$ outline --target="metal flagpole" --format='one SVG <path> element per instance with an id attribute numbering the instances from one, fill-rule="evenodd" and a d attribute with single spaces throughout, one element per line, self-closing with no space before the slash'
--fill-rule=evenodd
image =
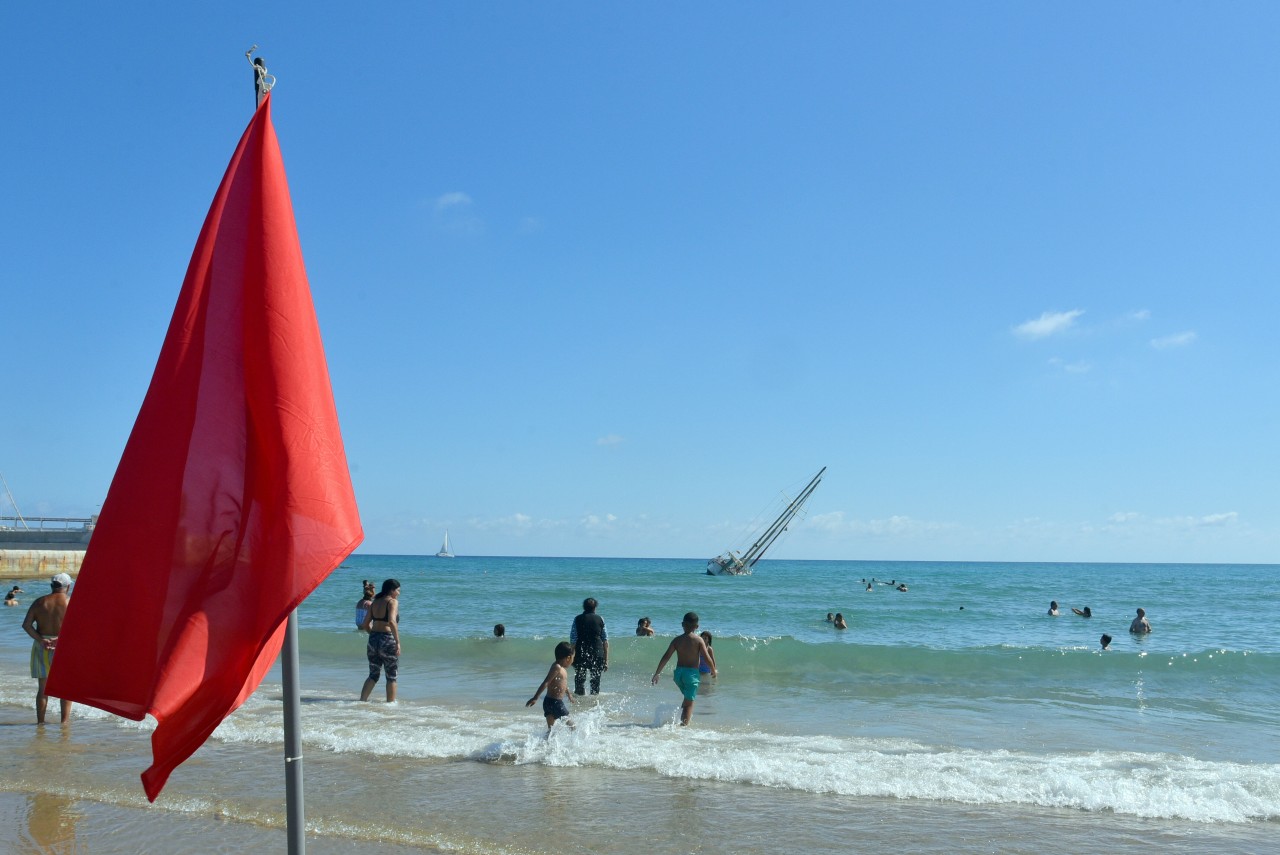
<path id="1" fill-rule="evenodd" d="M 286 790 L 287 846 L 288 855 L 305 855 L 305 824 L 303 759 L 300 720 L 300 701 L 297 614 L 296 608 L 288 616 L 281 661 L 282 667 L 284 714 L 283 724 Z M 245 53 L 253 68 L 255 99 L 255 109 L 260 106 L 267 93 L 275 83 L 274 77 L 269 74 L 263 58 L 251 56 L 258 49 L 256 44 Z"/>
<path id="2" fill-rule="evenodd" d="M 299 664 L 297 638 L 297 612 L 295 608 L 288 617 L 282 656 L 282 669 L 284 697 L 284 730 L 288 855 L 305 855 L 305 824 L 302 745 L 300 722 L 300 694 L 298 678 Z"/>

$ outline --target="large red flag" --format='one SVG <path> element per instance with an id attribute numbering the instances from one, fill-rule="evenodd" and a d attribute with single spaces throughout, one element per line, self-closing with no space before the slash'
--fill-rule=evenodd
<path id="1" fill-rule="evenodd" d="M 138 721 L 149 713 L 159 722 L 152 736 L 153 765 L 141 775 L 148 798 L 154 801 L 171 773 L 254 691 L 279 654 L 287 617 L 363 539 L 281 157 L 270 118 L 270 95 L 263 100 L 237 147 L 201 230 L 148 391 L 104 503 L 63 624 L 47 692 Z"/>

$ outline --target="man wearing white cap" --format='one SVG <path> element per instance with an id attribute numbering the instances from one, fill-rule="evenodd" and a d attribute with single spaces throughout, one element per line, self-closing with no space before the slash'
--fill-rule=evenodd
<path id="1" fill-rule="evenodd" d="M 51 578 L 51 593 L 37 598 L 30 606 L 23 623 L 23 628 L 34 640 L 31 655 L 31 676 L 38 680 L 36 700 L 37 723 L 45 723 L 47 700 L 45 688 L 57 640 L 69 601 L 68 592 L 71 586 L 71 577 L 65 573 L 60 573 Z M 71 701 L 60 699 L 61 723 L 69 721 Z"/>

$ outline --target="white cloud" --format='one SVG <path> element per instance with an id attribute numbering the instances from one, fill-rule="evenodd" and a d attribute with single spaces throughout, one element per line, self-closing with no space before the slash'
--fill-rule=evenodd
<path id="1" fill-rule="evenodd" d="M 1148 320 L 1151 316 L 1151 312 L 1145 308 L 1131 313 L 1130 318 L 1133 320 L 1141 322 Z"/>
<path id="2" fill-rule="evenodd" d="M 1190 526 L 1199 528 L 1204 527 L 1217 527 L 1229 525 L 1235 523 L 1238 518 L 1238 513 L 1233 511 L 1231 512 L 1211 514 L 1197 518 L 1189 518 Z"/>
<path id="3" fill-rule="evenodd" d="M 615 434 L 610 434 L 605 436 L 601 437 L 596 440 L 596 444 L 600 446 L 614 446 L 623 442 L 624 438 Z"/>
<path id="4" fill-rule="evenodd" d="M 1137 512 L 1128 511 L 1115 513 L 1106 519 L 1110 527 L 1125 526 L 1132 528 L 1139 526 L 1146 531 L 1167 531 L 1171 529 L 1184 531 L 1193 529 L 1216 528 L 1237 524 L 1240 515 L 1235 511 L 1196 516 L 1191 515 L 1151 518 Z"/>
<path id="5" fill-rule="evenodd" d="M 526 514 L 518 512 L 504 517 L 484 519 L 480 518 L 473 518 L 467 521 L 467 526 L 475 531 L 484 532 L 493 532 L 510 536 L 527 534 L 534 531 L 543 531 L 564 528 L 566 524 L 562 521 L 547 519 L 536 519 Z"/>
<path id="6" fill-rule="evenodd" d="M 810 516 L 804 524 L 832 535 L 895 536 L 910 536 L 927 535 L 959 529 L 956 524 L 925 521 L 917 520 L 905 515 L 894 515 L 885 519 L 861 520 L 846 520 L 842 510 Z"/>
<path id="7" fill-rule="evenodd" d="M 1061 357 L 1054 357 L 1049 360 L 1050 364 L 1060 368 L 1067 373 L 1086 373 L 1092 369 L 1092 364 L 1082 360 L 1070 363 L 1065 362 Z"/>
<path id="8" fill-rule="evenodd" d="M 1197 338 L 1197 334 L 1193 331 L 1182 332 L 1150 340 L 1150 345 L 1156 349 L 1166 349 L 1186 346 L 1194 342 Z"/>
<path id="9" fill-rule="evenodd" d="M 517 234 L 526 235 L 540 233 L 543 229 L 543 222 L 537 217 L 526 216 L 520 220 L 517 226 Z"/>
<path id="10" fill-rule="evenodd" d="M 1024 339 L 1035 340 L 1064 332 L 1073 326 L 1077 318 L 1084 314 L 1084 310 L 1077 309 L 1065 312 L 1045 312 L 1038 318 L 1027 321 L 1013 328 L 1014 334 Z"/>
<path id="11" fill-rule="evenodd" d="M 439 196 L 435 201 L 435 209 L 437 213 L 441 213 L 451 208 L 462 206 L 469 206 L 473 205 L 471 197 L 467 194 L 462 192 L 451 192 Z"/>
<path id="12" fill-rule="evenodd" d="M 478 235 L 484 231 L 484 222 L 475 212 L 475 206 L 470 196 L 464 192 L 456 191 L 441 195 L 434 200 L 433 219 L 437 228 L 456 235 Z"/>

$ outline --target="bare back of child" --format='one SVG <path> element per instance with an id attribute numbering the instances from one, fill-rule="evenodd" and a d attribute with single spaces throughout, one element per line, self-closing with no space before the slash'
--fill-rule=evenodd
<path id="1" fill-rule="evenodd" d="M 574 657 L 574 648 L 567 642 L 560 642 L 555 649 L 555 661 L 551 666 L 544 680 L 535 693 L 526 703 L 527 707 L 532 707 L 545 690 L 546 696 L 543 700 L 543 711 L 549 732 L 557 720 L 564 718 L 566 726 L 573 727 L 572 722 L 567 719 L 570 713 L 568 704 L 574 701 L 568 690 L 568 681 L 567 668 L 572 664 Z"/>
<path id="2" fill-rule="evenodd" d="M 699 618 L 696 613 L 688 612 L 682 622 L 683 634 L 672 640 L 660 661 L 651 681 L 655 686 L 663 669 L 672 656 L 676 655 L 676 666 L 673 677 L 684 698 L 681 709 L 681 725 L 688 725 L 701 679 L 699 664 L 702 659 L 709 663 L 712 677 L 718 676 L 714 659 L 705 642 L 698 634 Z"/>

